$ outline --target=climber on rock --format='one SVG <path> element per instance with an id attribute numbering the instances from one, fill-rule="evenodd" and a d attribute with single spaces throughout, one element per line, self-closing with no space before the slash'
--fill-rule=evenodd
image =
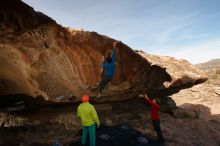
<path id="1" fill-rule="evenodd" d="M 146 101 L 151 105 L 151 116 L 152 124 L 154 128 L 155 132 L 156 131 L 158 138 L 158 140 L 163 141 L 164 141 L 164 138 L 161 130 L 160 123 L 160 118 L 159 114 L 160 106 L 157 104 L 155 99 L 153 99 L 153 102 L 146 94 L 144 95 L 139 95 L 139 97 L 145 97 L 143 98 L 147 100 Z"/>
<path id="2" fill-rule="evenodd" d="M 112 54 L 111 52 L 111 54 L 107 54 L 107 55 L 103 60 L 103 62 L 101 72 L 102 79 L 101 80 L 99 83 L 98 89 L 99 87 L 99 92 L 97 96 L 97 98 L 100 98 L 103 90 L 108 83 L 112 80 L 115 72 L 116 64 L 116 46 L 118 42 L 115 41 L 113 44 Z"/>
<path id="3" fill-rule="evenodd" d="M 82 137 L 81 142 L 82 146 L 86 146 L 87 136 L 89 132 L 90 146 L 95 146 L 96 136 L 96 125 L 99 129 L 100 123 L 100 122 L 96 111 L 94 107 L 94 106 L 89 103 L 89 96 L 85 95 L 81 97 L 81 101 L 84 102 L 80 104 L 77 109 L 77 116 L 81 119 L 81 123 L 83 127 Z"/>

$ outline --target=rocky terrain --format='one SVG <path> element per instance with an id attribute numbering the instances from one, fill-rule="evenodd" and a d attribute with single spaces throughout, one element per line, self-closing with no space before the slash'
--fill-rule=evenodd
<path id="1" fill-rule="evenodd" d="M 19 0 L 2 0 L 0 4 L 0 120 L 0 145 L 5 146 L 11 145 L 16 146 L 35 146 L 51 145 L 55 139 L 59 139 L 63 145 L 67 145 L 71 142 L 79 139 L 80 122 L 76 115 L 76 108 L 79 103 L 77 98 L 84 94 L 96 95 L 96 85 L 100 78 L 101 57 L 112 49 L 112 44 L 115 40 L 106 36 L 101 35 L 95 32 L 90 32 L 62 27 L 53 20 L 40 12 L 35 12 L 34 9 Z M 119 41 L 117 55 L 117 65 L 116 74 L 112 82 L 106 88 L 103 95 L 103 98 L 93 103 L 98 111 L 100 117 L 101 123 L 106 125 L 125 124 L 130 126 L 140 131 L 153 139 L 157 139 L 150 122 L 150 118 L 149 109 L 142 100 L 137 98 L 138 93 L 146 93 L 151 97 L 157 97 L 162 108 L 161 117 L 161 123 L 162 129 L 166 138 L 165 144 L 169 146 L 190 146 L 199 145 L 216 146 L 220 145 L 219 108 L 219 71 L 206 72 L 202 71 L 185 60 L 179 60 L 169 57 L 151 55 L 143 52 L 136 52 L 122 42 Z"/>
<path id="2" fill-rule="evenodd" d="M 220 74 L 219 70 L 220 68 L 220 64 L 219 59 L 214 59 L 210 61 L 208 61 L 208 62 L 196 65 L 197 66 L 206 72 L 208 76 L 208 81 L 202 84 L 196 85 L 189 89 L 182 90 L 177 94 L 173 95 L 172 97 L 176 102 L 178 106 L 182 106 L 182 104 L 186 103 L 197 104 L 203 105 L 208 107 L 209 109 L 210 107 L 210 113 L 213 115 L 219 115 L 220 113 L 220 105 L 219 107 L 220 99 Z M 201 112 L 201 116 L 205 116 L 205 114 Z M 182 107 L 184 108 L 188 108 L 184 106 Z"/>
<path id="3" fill-rule="evenodd" d="M 0 137 L 1 135 L 0 145 L 6 146 L 6 145 L 43 146 L 49 146 L 57 139 L 65 146 L 72 142 L 80 139 L 80 133 L 77 132 L 80 130 L 80 122 L 76 115 L 76 106 L 72 105 L 67 105 L 53 108 L 48 107 L 32 112 L 11 114 L 1 113 L 1 120 Z M 168 146 L 192 146 L 196 145 L 213 146 L 218 146 L 220 143 L 220 132 L 219 121 L 220 117 L 218 113 L 213 114 L 208 105 L 185 103 L 178 108 L 169 112 L 161 112 L 161 126 L 165 139 L 164 144 Z M 98 112 L 102 124 L 111 126 L 118 124 L 124 124 L 132 127 L 153 139 L 158 139 L 153 129 L 151 124 L 149 107 L 140 99 L 136 99 L 134 100 L 105 104 L 96 104 L 95 106 Z"/>
<path id="4" fill-rule="evenodd" d="M 177 105 L 178 106 L 185 109 L 195 110 L 200 112 L 200 116 L 207 119 L 211 113 L 211 115 L 219 115 L 220 113 L 220 82 L 219 78 L 217 81 L 211 81 L 214 79 L 209 79 L 208 82 L 191 87 L 193 88 L 181 90 L 179 93 L 172 95 L 172 97 L 175 101 Z M 205 106 L 209 109 L 209 113 L 203 112 L 201 108 L 200 110 L 200 106 Z M 188 104 L 192 104 L 199 105 L 195 108 L 191 108 L 186 105 Z M 220 119 L 214 119 L 216 120 L 220 120 Z"/>
<path id="5" fill-rule="evenodd" d="M 210 62 L 202 64 L 201 68 L 205 70 L 207 73 L 209 78 L 208 81 L 202 84 L 196 85 L 191 88 L 182 90 L 179 93 L 172 95 L 172 97 L 179 108 L 179 110 L 191 113 L 195 112 L 197 117 L 198 117 L 196 121 L 202 122 L 206 124 L 207 124 L 206 127 L 199 125 L 196 126 L 200 126 L 198 131 L 197 132 L 201 130 L 201 134 L 204 135 L 208 135 L 212 137 L 209 137 L 216 140 L 216 144 L 213 143 L 207 144 L 204 143 L 200 145 L 219 145 L 220 139 L 220 125 L 219 127 L 220 121 L 220 72 L 218 71 L 219 67 L 219 63 L 213 64 L 214 61 L 210 61 Z M 207 131 L 211 130 L 209 128 L 215 129 L 215 133 L 218 135 L 213 135 Z M 187 116 L 191 115 L 192 114 L 188 114 Z M 175 112 L 178 113 L 178 110 Z M 216 58 L 215 63 L 217 60 Z"/>
<path id="6" fill-rule="evenodd" d="M 220 59 L 214 59 L 207 62 L 198 64 L 195 65 L 198 67 L 203 70 L 210 70 L 214 69 L 219 70 L 220 68 Z"/>

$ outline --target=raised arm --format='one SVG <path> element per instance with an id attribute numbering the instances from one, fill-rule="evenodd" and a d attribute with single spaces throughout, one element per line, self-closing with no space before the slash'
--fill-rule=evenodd
<path id="1" fill-rule="evenodd" d="M 157 103 L 153 102 L 146 94 L 142 97 L 144 97 L 150 105 L 158 109 L 160 109 L 160 107 Z"/>
<path id="2" fill-rule="evenodd" d="M 112 55 L 112 63 L 115 64 L 116 60 L 116 46 L 118 42 L 114 42 L 113 44 Z"/>

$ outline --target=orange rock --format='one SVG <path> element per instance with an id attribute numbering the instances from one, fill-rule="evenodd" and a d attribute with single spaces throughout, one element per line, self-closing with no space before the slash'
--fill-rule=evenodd
<path id="1" fill-rule="evenodd" d="M 14 19 L 4 19 L 3 24 L 6 28 L 0 31 L 0 69 L 0 95 L 7 94 L 23 93 L 34 96 L 41 94 L 47 99 L 52 100 L 62 96 L 68 99 L 73 96 L 79 97 L 84 94 L 92 95 L 97 94 L 86 87 L 96 84 L 100 81 L 100 73 L 102 56 L 107 52 L 112 49 L 112 45 L 115 40 L 106 36 L 101 35 L 95 32 L 90 32 L 76 29 L 64 28 L 47 16 L 39 12 L 36 12 L 30 7 L 19 0 L 8 0 L 7 3 L 0 2 L 1 12 L 5 18 L 9 18 L 9 14 L 16 14 Z M 207 77 L 200 71 L 186 61 L 180 61 L 167 57 L 155 57 L 138 53 L 134 51 L 126 45 L 121 42 L 118 44 L 116 73 L 113 80 L 104 91 L 103 96 L 109 95 L 113 97 L 112 99 L 123 100 L 133 97 L 134 99 L 136 93 L 145 91 L 151 96 L 166 96 L 178 92 L 181 88 L 186 88 L 198 83 L 204 82 Z M 19 52 L 17 48 L 22 48 Z M 107 100 L 111 102 L 111 97 Z M 126 87 L 123 87 L 126 81 Z M 125 95 L 125 97 L 120 97 Z"/>

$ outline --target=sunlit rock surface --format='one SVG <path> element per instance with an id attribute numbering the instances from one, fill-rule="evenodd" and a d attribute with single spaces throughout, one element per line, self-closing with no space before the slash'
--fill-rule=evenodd
<path id="1" fill-rule="evenodd" d="M 35 97 L 41 94 L 46 100 L 57 101 L 67 101 L 70 99 L 76 101 L 78 97 L 84 94 L 97 95 L 97 84 L 100 80 L 101 57 L 111 50 L 112 44 L 115 40 L 106 36 L 101 35 L 95 32 L 89 32 L 77 29 L 64 28 L 47 16 L 39 12 L 36 12 L 30 7 L 19 0 L 2 0 L 0 7 L 0 95 L 4 95 L 22 93 Z M 165 97 L 177 92 L 181 89 L 189 87 L 195 84 L 206 81 L 206 76 L 200 71 L 187 62 L 175 60 L 174 58 L 154 56 L 136 52 L 126 45 L 120 42 L 117 47 L 117 65 L 115 77 L 112 82 L 108 85 L 104 91 L 103 96 L 109 97 L 100 101 L 109 101 L 124 100 L 136 97 L 139 92 L 145 92 L 154 97 Z M 127 95 L 122 97 L 121 95 Z"/>

